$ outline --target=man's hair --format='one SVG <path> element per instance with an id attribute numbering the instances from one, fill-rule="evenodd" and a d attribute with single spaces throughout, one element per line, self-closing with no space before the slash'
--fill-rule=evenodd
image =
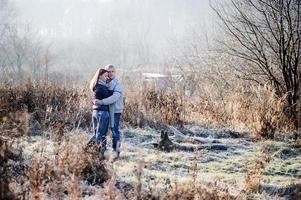
<path id="1" fill-rule="evenodd" d="M 105 66 L 104 69 L 109 70 L 107 69 L 114 68 L 115 70 L 115 66 L 113 64 L 109 64 Z"/>

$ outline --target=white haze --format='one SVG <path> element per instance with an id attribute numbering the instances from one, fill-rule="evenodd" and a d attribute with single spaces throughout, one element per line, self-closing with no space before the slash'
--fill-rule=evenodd
<path id="1" fill-rule="evenodd" d="M 214 32 L 212 18 L 213 15 L 209 5 L 209 0 L 14 0 L 18 9 L 19 17 L 23 22 L 29 23 L 39 37 L 51 44 L 52 51 L 56 52 L 54 68 L 60 68 L 69 71 L 85 72 L 93 70 L 98 66 L 102 66 L 108 63 L 113 63 L 125 69 L 130 69 L 142 67 L 156 67 L 164 65 L 167 58 L 174 56 L 176 51 L 195 34 L 206 44 L 204 41 L 211 37 Z"/>

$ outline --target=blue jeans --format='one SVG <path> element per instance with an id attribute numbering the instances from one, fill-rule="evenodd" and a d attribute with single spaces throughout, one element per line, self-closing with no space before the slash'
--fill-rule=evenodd
<path id="1" fill-rule="evenodd" d="M 92 121 L 93 129 L 95 137 L 96 137 L 97 143 L 101 145 L 101 149 L 102 153 L 106 150 L 106 137 L 109 125 L 109 111 L 105 111 L 93 110 L 92 115 Z"/>
<path id="2" fill-rule="evenodd" d="M 112 130 L 113 139 L 112 143 L 113 149 L 114 151 L 120 153 L 120 148 L 121 134 L 119 128 L 120 123 L 121 113 L 115 113 L 114 116 L 114 126 Z"/>

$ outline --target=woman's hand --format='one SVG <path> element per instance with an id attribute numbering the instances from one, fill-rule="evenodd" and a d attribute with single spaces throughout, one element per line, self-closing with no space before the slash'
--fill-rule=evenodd
<path id="1" fill-rule="evenodd" d="M 98 105 L 102 105 L 102 101 L 98 99 L 94 99 L 96 100 L 93 100 L 93 104 Z"/>

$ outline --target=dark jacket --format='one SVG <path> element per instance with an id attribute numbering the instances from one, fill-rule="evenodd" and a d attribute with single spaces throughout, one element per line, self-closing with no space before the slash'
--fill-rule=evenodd
<path id="1" fill-rule="evenodd" d="M 110 92 L 106 84 L 101 80 L 100 80 L 97 85 L 95 90 L 93 94 L 93 99 L 97 99 L 101 100 L 108 97 L 112 95 L 112 94 L 111 90 Z M 93 104 L 93 110 L 109 111 L 109 106 L 107 105 L 99 105 Z"/>

